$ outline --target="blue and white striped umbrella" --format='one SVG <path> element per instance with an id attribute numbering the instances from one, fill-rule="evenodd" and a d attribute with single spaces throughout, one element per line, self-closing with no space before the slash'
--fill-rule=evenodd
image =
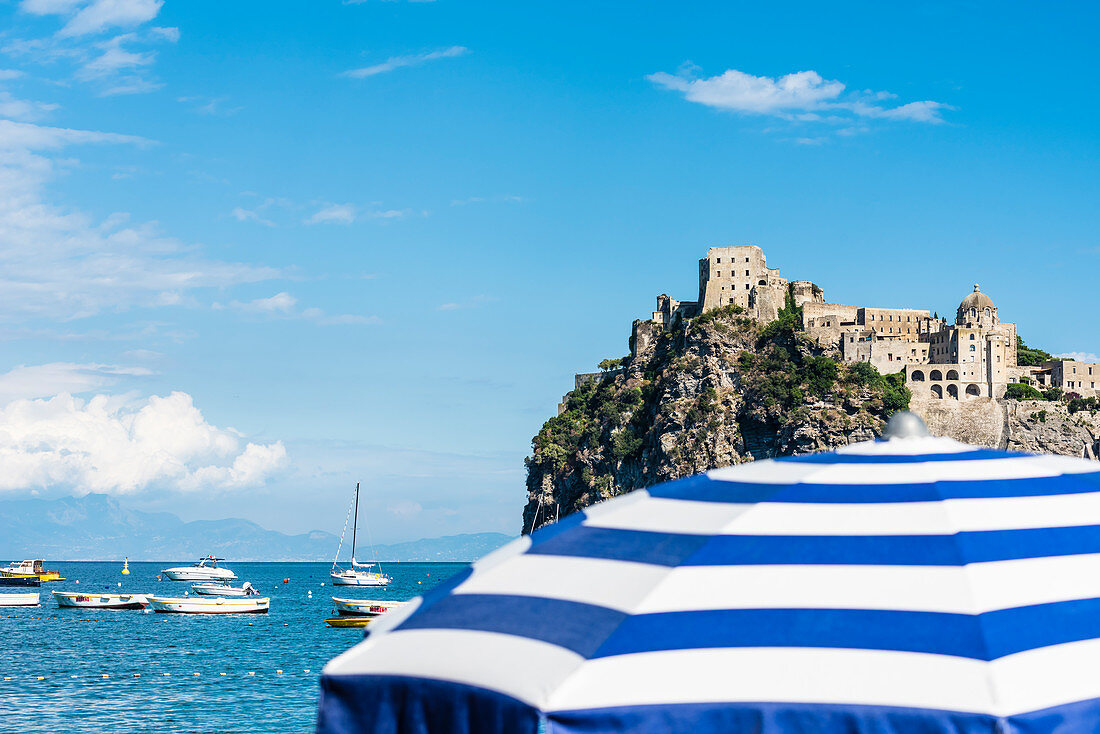
<path id="1" fill-rule="evenodd" d="M 381 619 L 363 642 L 330 662 L 324 672 L 317 730 L 324 734 L 359 732 L 382 734 L 535 732 L 541 716 L 548 732 L 820 732 L 922 734 L 933 732 L 1100 732 L 1100 465 L 1083 459 L 1017 454 L 972 447 L 942 438 L 922 437 L 863 443 L 832 453 L 754 462 L 640 490 L 580 512 L 493 553 L 441 588 Z"/>

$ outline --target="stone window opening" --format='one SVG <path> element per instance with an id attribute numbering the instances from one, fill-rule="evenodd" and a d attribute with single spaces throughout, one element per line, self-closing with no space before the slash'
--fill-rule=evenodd
<path id="1" fill-rule="evenodd" d="M 719 257 L 717 258 L 716 259 L 716 263 L 721 263 L 721 258 Z"/>

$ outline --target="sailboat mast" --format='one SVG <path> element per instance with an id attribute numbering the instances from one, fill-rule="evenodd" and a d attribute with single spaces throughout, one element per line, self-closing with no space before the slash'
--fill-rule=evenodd
<path id="1" fill-rule="evenodd" d="M 353 529 L 352 560 L 353 566 L 355 562 L 355 550 L 357 526 L 358 505 L 359 493 L 359 485 L 358 481 L 356 486 L 355 503 Z"/>

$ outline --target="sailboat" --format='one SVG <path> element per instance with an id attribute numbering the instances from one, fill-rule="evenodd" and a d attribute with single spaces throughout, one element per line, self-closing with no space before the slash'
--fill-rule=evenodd
<path id="1" fill-rule="evenodd" d="M 334 585 L 359 586 L 385 586 L 390 583 L 391 578 L 382 574 L 379 566 L 379 571 L 368 571 L 378 565 L 377 562 L 360 563 L 356 560 L 355 555 L 357 528 L 359 491 L 360 486 L 357 482 L 354 501 L 353 537 L 351 555 L 351 568 L 344 569 L 339 566 L 339 556 L 346 530 L 347 520 L 342 533 L 334 563 L 330 572 L 330 579 Z"/>

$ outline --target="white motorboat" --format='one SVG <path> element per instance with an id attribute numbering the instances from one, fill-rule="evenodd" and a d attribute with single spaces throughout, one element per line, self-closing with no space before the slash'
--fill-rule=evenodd
<path id="1" fill-rule="evenodd" d="M 379 587 L 388 585 L 392 579 L 382 573 L 380 564 L 376 562 L 359 563 L 355 558 L 358 512 L 359 484 L 357 482 L 354 499 L 354 512 L 349 507 L 349 514 L 353 514 L 353 537 L 351 553 L 351 568 L 341 568 L 338 561 L 343 540 L 346 533 L 347 518 L 341 536 L 333 566 L 330 572 L 330 580 L 334 585 L 351 586 L 368 586 Z M 378 565 L 378 571 L 368 570 Z"/>
<path id="2" fill-rule="evenodd" d="M 202 584 L 196 583 L 191 586 L 192 591 L 196 594 L 204 596 L 242 597 L 257 593 L 254 588 L 249 582 L 245 582 L 241 587 L 234 587 L 227 584 L 208 583 Z"/>
<path id="3" fill-rule="evenodd" d="M 270 604 L 270 598 L 253 595 L 239 598 L 213 597 L 164 597 L 152 596 L 148 597 L 149 606 L 157 613 L 208 614 L 223 614 L 268 613 Z"/>
<path id="4" fill-rule="evenodd" d="M 398 601 L 350 599 L 331 597 L 339 616 L 377 616 L 404 605 L 409 602 Z"/>
<path id="5" fill-rule="evenodd" d="M 0 607 L 31 606 L 39 606 L 39 593 L 17 593 L 15 594 L 0 594 Z"/>
<path id="6" fill-rule="evenodd" d="M 53 591 L 52 593 L 59 607 L 114 609 L 142 609 L 148 604 L 147 596 L 143 594 L 83 593 Z"/>
<path id="7" fill-rule="evenodd" d="M 162 571 L 171 581 L 230 581 L 238 578 L 231 570 L 218 566 L 217 562 L 225 559 L 208 556 L 189 566 L 183 566 L 164 569 Z"/>

